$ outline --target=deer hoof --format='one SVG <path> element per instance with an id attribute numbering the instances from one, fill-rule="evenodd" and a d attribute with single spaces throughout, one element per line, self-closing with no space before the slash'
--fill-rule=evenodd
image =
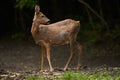
<path id="1" fill-rule="evenodd" d="M 52 68 L 51 67 L 50 72 L 53 72 L 55 70 Z"/>
<path id="2" fill-rule="evenodd" d="M 66 71 L 67 69 L 68 68 L 64 68 L 63 71 Z"/>
<path id="3" fill-rule="evenodd" d="M 43 73 L 44 71 L 45 70 L 40 70 L 40 73 Z"/>
<path id="4" fill-rule="evenodd" d="M 76 69 L 79 70 L 80 70 L 81 66 L 82 65 L 78 65 Z"/>

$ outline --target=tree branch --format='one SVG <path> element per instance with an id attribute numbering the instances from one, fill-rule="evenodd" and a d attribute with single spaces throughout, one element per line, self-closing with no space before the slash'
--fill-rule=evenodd
<path id="1" fill-rule="evenodd" d="M 82 0 L 77 0 L 84 5 L 93 13 L 99 18 L 106 27 L 107 31 L 109 31 L 109 27 L 107 22 L 102 18 L 104 17 L 102 17 L 92 8 L 91 7 L 89 4 Z"/>

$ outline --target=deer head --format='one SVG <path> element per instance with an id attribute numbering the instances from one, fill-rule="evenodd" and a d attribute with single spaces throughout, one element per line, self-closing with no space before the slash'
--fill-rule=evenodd
<path id="1" fill-rule="evenodd" d="M 49 24 L 50 20 L 51 19 L 48 19 L 41 11 L 40 13 L 40 8 L 37 4 L 35 7 L 35 14 L 33 20 L 34 21 L 38 22 L 39 24 L 43 24 L 46 25 L 44 24 Z"/>

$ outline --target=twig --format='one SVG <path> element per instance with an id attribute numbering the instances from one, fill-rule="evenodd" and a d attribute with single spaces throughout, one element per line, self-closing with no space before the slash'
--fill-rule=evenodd
<path id="1" fill-rule="evenodd" d="M 106 27 L 107 31 L 109 31 L 109 27 L 108 24 L 97 12 L 92 8 L 91 7 L 89 4 L 82 0 L 77 0 L 84 5 L 92 12 L 99 18 Z"/>

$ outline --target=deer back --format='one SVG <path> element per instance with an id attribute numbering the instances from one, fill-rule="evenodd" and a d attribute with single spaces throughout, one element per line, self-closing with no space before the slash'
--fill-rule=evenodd
<path id="1" fill-rule="evenodd" d="M 62 45 L 68 43 L 69 43 L 70 39 L 72 35 L 76 35 L 78 32 L 80 27 L 78 26 L 80 25 L 78 21 L 73 20 L 69 19 L 68 19 L 55 23 L 48 25 L 39 25 L 38 37 L 37 38 L 37 43 L 39 43 L 39 41 L 43 41 L 48 42 L 52 45 Z"/>

